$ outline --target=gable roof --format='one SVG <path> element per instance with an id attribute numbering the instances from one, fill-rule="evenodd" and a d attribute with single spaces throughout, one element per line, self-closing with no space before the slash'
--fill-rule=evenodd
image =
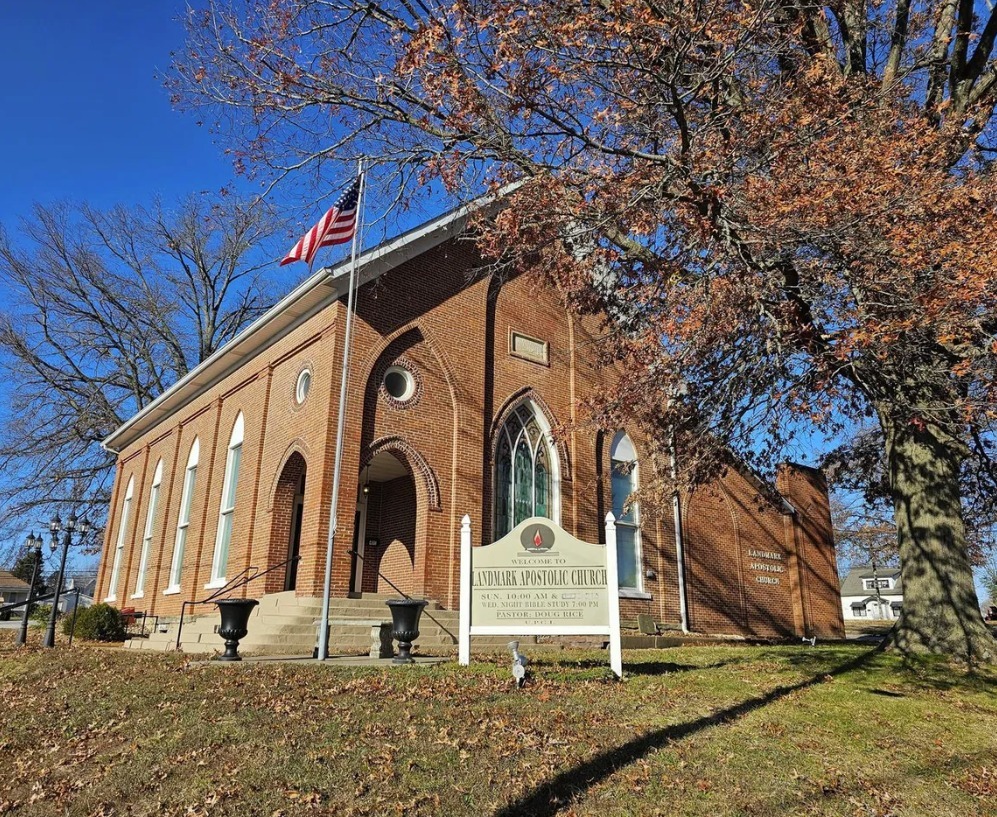
<path id="1" fill-rule="evenodd" d="M 851 568 L 841 584 L 840 596 L 867 596 L 870 590 L 864 586 L 863 579 L 871 579 L 875 576 L 879 578 L 894 578 L 894 588 L 881 588 L 881 595 L 902 595 L 903 591 L 901 579 L 901 573 L 899 568 L 892 568 L 876 567 L 875 572 L 871 566 L 856 566 Z"/>
<path id="2" fill-rule="evenodd" d="M 152 401 L 103 440 L 102 447 L 116 454 L 162 421 L 183 408 L 233 372 L 247 360 L 263 351 L 313 316 L 347 294 L 351 259 L 346 258 L 334 266 L 321 268 L 235 337 Z M 465 205 L 460 206 L 386 241 L 359 255 L 357 261 L 357 288 L 374 280 L 386 272 L 460 234 L 470 215 L 495 205 L 517 184 L 513 183 L 494 194 L 485 195 Z"/>
<path id="3" fill-rule="evenodd" d="M 29 584 L 6 570 L 0 570 L 0 588 L 7 590 L 20 590 L 29 588 Z"/>

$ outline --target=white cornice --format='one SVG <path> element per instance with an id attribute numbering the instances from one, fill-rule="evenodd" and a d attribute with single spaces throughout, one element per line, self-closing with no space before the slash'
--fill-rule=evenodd
<path id="1" fill-rule="evenodd" d="M 320 269 L 229 342 L 188 373 L 118 428 L 101 443 L 111 453 L 118 453 L 148 431 L 181 410 L 231 374 L 248 360 L 266 349 L 316 314 L 346 294 L 350 264 L 348 258 L 334 266 Z M 509 186 L 496 194 L 483 197 L 452 210 L 381 244 L 361 254 L 357 262 L 358 287 L 368 283 L 386 272 L 448 240 L 461 232 L 469 215 L 497 202 L 514 186 Z"/>

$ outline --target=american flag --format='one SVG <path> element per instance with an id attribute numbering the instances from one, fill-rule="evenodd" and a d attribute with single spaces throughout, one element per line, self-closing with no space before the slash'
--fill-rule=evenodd
<path id="1" fill-rule="evenodd" d="M 356 179 L 318 223 L 309 230 L 295 245 L 281 262 L 281 266 L 304 259 L 310 267 L 319 248 L 345 243 L 351 240 L 356 228 L 357 207 L 361 176 Z"/>

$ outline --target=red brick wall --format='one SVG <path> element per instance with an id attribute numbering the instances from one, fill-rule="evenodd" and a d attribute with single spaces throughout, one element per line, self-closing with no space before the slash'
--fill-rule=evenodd
<path id="1" fill-rule="evenodd" d="M 270 508 L 270 542 L 266 567 L 277 565 L 290 558 L 291 533 L 295 506 L 295 498 L 298 492 L 302 477 L 306 475 L 306 462 L 300 452 L 293 451 L 284 465 L 274 491 Z M 287 576 L 287 569 L 276 569 L 265 578 L 267 592 L 278 592 L 283 590 Z"/>
<path id="2" fill-rule="evenodd" d="M 788 464 L 780 470 L 777 480 L 778 489 L 796 508 L 791 534 L 799 556 L 798 567 L 801 600 L 807 635 L 839 638 L 845 636 L 840 597 L 840 584 L 838 575 L 826 481 L 819 470 L 796 464 Z"/>
<path id="3" fill-rule="evenodd" d="M 417 515 L 417 505 L 415 485 L 412 476 L 405 476 L 383 483 L 372 483 L 367 502 L 367 513 L 365 537 L 368 541 L 373 537 L 379 541 L 376 549 L 367 549 L 364 558 L 363 590 L 368 592 L 393 593 L 390 582 L 403 592 L 411 595 L 415 590 L 415 531 Z"/>
<path id="4" fill-rule="evenodd" d="M 358 298 L 333 567 L 333 593 L 343 596 L 351 589 L 354 515 L 361 472 L 375 451 L 390 451 L 412 474 L 389 488 L 395 496 L 390 516 L 368 514 L 368 536 L 378 535 L 383 551 L 394 540 L 404 545 L 397 562 L 384 565 L 410 584 L 410 590 L 456 608 L 459 584 L 457 557 L 460 518 L 470 514 L 475 544 L 490 538 L 492 526 L 492 457 L 499 420 L 523 397 L 534 399 L 557 434 L 561 525 L 583 540 L 603 541 L 603 519 L 610 506 L 609 435 L 597 434 L 586 422 L 581 403 L 616 375 L 593 359 L 597 319 L 571 319 L 554 294 L 525 275 L 505 282 L 476 272 L 478 261 L 472 242 L 449 241 L 408 261 L 362 288 Z M 143 606 L 160 615 L 177 614 L 181 600 L 204 597 L 213 554 L 229 434 L 238 411 L 245 415 L 245 435 L 227 576 L 283 561 L 290 524 L 288 463 L 293 454 L 307 470 L 297 588 L 301 595 L 317 595 L 322 587 L 332 482 L 345 306 L 341 300 L 307 320 L 121 452 L 98 592 L 106 593 L 125 484 L 133 474 L 136 480 L 117 604 L 134 588 L 149 484 L 159 456 L 165 469 Z M 690 612 L 695 630 L 779 635 L 801 629 L 804 616 L 841 619 L 838 606 L 828 604 L 831 566 L 825 520 L 787 524 L 773 504 L 754 506 L 755 488 L 740 476 L 685 498 Z M 645 598 L 623 600 L 624 618 L 646 611 L 662 622 L 679 623 L 673 519 L 667 507 L 658 518 L 648 512 L 642 516 L 642 545 Z M 164 595 L 174 545 L 185 461 L 195 436 L 200 440 L 200 458 L 180 594 Z M 784 561 L 820 554 L 813 567 L 794 565 L 795 580 L 763 588 L 749 583 L 744 552 L 752 541 L 784 554 Z M 419 383 L 417 399 L 402 406 L 389 399 L 380 386 L 384 368 L 397 362 L 412 369 Z M 514 330 L 549 343 L 549 363 L 542 364 L 509 355 L 509 333 Z M 787 484 L 821 515 L 819 483 L 795 475 Z M 306 367 L 313 373 L 309 397 L 299 405 L 293 395 L 299 373 Z M 375 587 L 365 567 L 363 589 Z M 641 469 L 654 467 L 642 456 Z"/>

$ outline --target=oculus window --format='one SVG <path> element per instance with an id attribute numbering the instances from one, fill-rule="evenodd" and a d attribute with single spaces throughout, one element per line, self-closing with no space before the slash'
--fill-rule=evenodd
<path id="1" fill-rule="evenodd" d="M 307 397 L 310 389 L 311 377 L 311 370 L 306 368 L 299 373 L 296 384 L 295 391 L 295 400 L 298 405 L 303 404 Z"/>
<path id="2" fill-rule="evenodd" d="M 414 396 L 416 389 L 415 378 L 409 370 L 400 365 L 391 365 L 385 372 L 382 383 L 386 393 L 394 400 L 400 402 L 406 402 Z"/>

